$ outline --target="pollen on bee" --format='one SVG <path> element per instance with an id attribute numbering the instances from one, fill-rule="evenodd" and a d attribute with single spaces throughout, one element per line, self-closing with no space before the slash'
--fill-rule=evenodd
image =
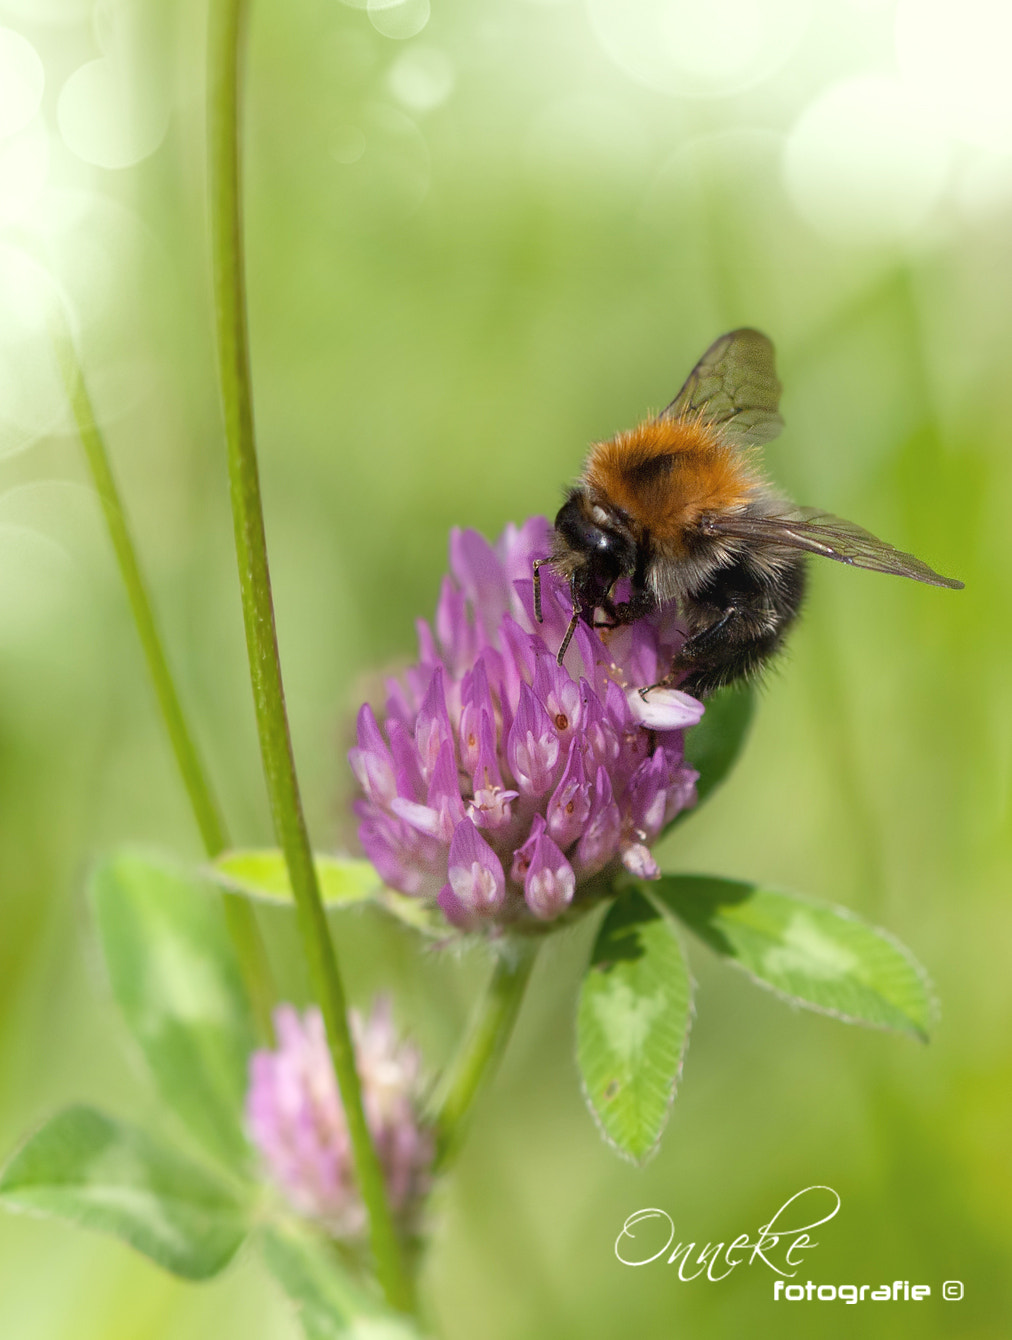
<path id="1" fill-rule="evenodd" d="M 675 553 L 684 549 L 684 534 L 704 513 L 733 511 L 745 506 L 763 485 L 748 453 L 724 440 L 718 428 L 695 419 L 661 418 L 647 421 L 593 448 L 586 464 L 585 478 L 592 491 L 623 511 L 635 525 L 649 531 L 654 540 Z"/>

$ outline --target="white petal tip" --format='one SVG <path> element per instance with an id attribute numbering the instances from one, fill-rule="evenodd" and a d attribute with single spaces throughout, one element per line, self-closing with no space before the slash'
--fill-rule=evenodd
<path id="1" fill-rule="evenodd" d="M 703 704 L 681 690 L 666 688 L 653 688 L 645 692 L 638 690 L 630 690 L 627 696 L 634 719 L 646 729 L 666 731 L 684 728 L 694 725 L 701 719 L 705 710 Z"/>
<path id="2" fill-rule="evenodd" d="M 624 849 L 621 856 L 622 863 L 633 876 L 642 879 L 653 880 L 659 878 L 660 870 L 648 849 L 643 844 L 631 844 Z"/>

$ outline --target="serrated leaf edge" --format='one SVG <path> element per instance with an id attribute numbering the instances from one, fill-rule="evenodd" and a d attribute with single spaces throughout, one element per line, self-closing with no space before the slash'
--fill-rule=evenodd
<path id="1" fill-rule="evenodd" d="M 881 937 L 901 956 L 914 971 L 924 991 L 928 1006 L 928 1017 L 925 1031 L 914 1025 L 903 1028 L 850 1015 L 842 1011 L 794 996 L 755 974 L 733 956 L 718 953 L 669 907 L 667 914 L 676 919 L 720 961 L 741 972 L 756 985 L 769 992 L 793 1008 L 806 1010 L 850 1024 L 885 1033 L 901 1033 L 927 1044 L 941 1017 L 940 1001 L 931 976 L 909 948 L 893 933 L 866 920 L 849 908 L 788 890 L 769 888 L 769 892 L 780 893 L 798 902 L 823 911 L 829 911 Z M 729 879 L 736 883 L 750 882 L 729 876 L 704 875 L 697 872 L 663 872 L 674 877 Z M 649 896 L 649 885 L 641 885 L 641 889 Z M 658 898 L 657 903 L 664 908 L 663 902 Z M 757 889 L 765 886 L 756 884 Z"/>
<path id="2" fill-rule="evenodd" d="M 670 912 L 665 913 L 663 909 L 659 910 L 678 946 L 685 964 L 689 997 L 686 1023 L 677 1066 L 672 1079 L 663 1121 L 654 1142 L 640 1157 L 618 1144 L 604 1127 L 599 1113 L 589 1094 L 582 1069 L 578 1063 L 578 1048 L 574 1054 L 581 1095 L 603 1142 L 626 1162 L 641 1169 L 654 1158 L 663 1139 L 680 1085 L 691 1033 L 696 1014 L 695 1000 L 697 983 L 692 973 L 680 926 Z M 608 902 L 595 930 L 594 944 L 604 920 L 614 903 L 614 899 Z M 579 992 L 577 998 L 577 1017 L 579 1008 Z M 580 980 L 581 990 L 586 971 Z"/>

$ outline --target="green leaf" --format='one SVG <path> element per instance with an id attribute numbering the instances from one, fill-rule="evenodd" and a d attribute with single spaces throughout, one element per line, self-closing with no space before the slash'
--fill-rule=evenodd
<path id="1" fill-rule="evenodd" d="M 246 1209 L 225 1186 L 196 1165 L 140 1131 L 80 1105 L 59 1113 L 26 1142 L 0 1174 L 0 1198 L 10 1207 L 42 1215 L 59 1217 L 87 1228 L 113 1234 L 171 1272 L 190 1280 L 206 1280 L 221 1271 L 237 1251 L 248 1231 Z"/>
<path id="2" fill-rule="evenodd" d="M 294 900 L 283 853 L 279 849 L 231 850 L 215 860 L 211 868 L 213 877 L 229 890 L 252 898 L 294 906 Z M 316 856 L 314 860 L 324 904 L 330 906 L 361 902 L 375 898 L 381 887 L 381 880 L 369 861 Z"/>
<path id="3" fill-rule="evenodd" d="M 260 1235 L 260 1244 L 268 1266 L 297 1307 L 299 1318 L 308 1340 L 418 1340 L 419 1333 L 410 1321 L 388 1310 L 379 1299 L 350 1277 L 334 1251 L 326 1251 L 324 1244 L 304 1229 L 290 1225 L 266 1227 Z"/>
<path id="4" fill-rule="evenodd" d="M 447 924 L 443 914 L 424 900 L 403 895 L 385 886 L 370 862 L 356 859 L 315 856 L 314 861 L 320 883 L 323 902 L 327 908 L 338 908 L 373 901 L 413 929 L 432 936 L 445 936 Z M 280 905 L 295 906 L 283 854 L 277 849 L 231 851 L 218 858 L 210 868 L 211 876 L 224 888 L 234 893 Z"/>
<path id="5" fill-rule="evenodd" d="M 706 710 L 700 722 L 685 733 L 685 762 L 700 773 L 697 785 L 697 803 L 695 807 L 681 811 L 666 828 L 665 833 L 691 815 L 725 779 L 732 769 L 747 740 L 755 708 L 756 692 L 752 685 L 739 683 L 722 689 L 706 702 Z"/>
<path id="6" fill-rule="evenodd" d="M 448 927 L 446 919 L 438 905 L 428 899 L 409 896 L 388 888 L 383 888 L 377 903 L 388 913 L 413 930 L 434 939 L 445 939 Z"/>
<path id="7" fill-rule="evenodd" d="M 219 891 L 207 881 L 160 858 L 130 853 L 113 856 L 94 872 L 89 890 L 113 992 L 129 1027 L 143 1051 L 165 1104 L 176 1112 L 209 1151 L 235 1168 L 242 1168 L 250 1155 L 241 1122 L 249 1055 L 255 1044 L 254 1029 L 235 954 L 226 930 Z"/>
<path id="8" fill-rule="evenodd" d="M 905 1031 L 925 1039 L 932 1019 L 932 999 L 927 975 L 907 949 L 885 932 L 869 925 L 849 911 L 747 883 L 704 876 L 665 876 L 650 886 L 651 892 L 717 952 L 748 972 L 757 981 L 793 1002 L 849 1022 Z"/>
<path id="9" fill-rule="evenodd" d="M 691 1014 L 692 987 L 688 969 L 672 923 L 635 890 L 616 900 L 601 926 L 580 991 L 578 1011 L 578 1060 L 587 1101 L 604 1137 L 624 1155 L 640 1163 L 655 1149 L 667 1120 L 685 1050 Z"/>

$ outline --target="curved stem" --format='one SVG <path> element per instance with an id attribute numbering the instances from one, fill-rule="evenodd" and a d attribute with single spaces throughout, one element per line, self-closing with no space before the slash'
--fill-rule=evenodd
<path id="1" fill-rule="evenodd" d="M 154 615 L 108 455 L 69 330 L 58 325 L 54 317 L 54 341 L 74 419 L 96 489 L 160 709 L 207 854 L 214 857 L 229 845 L 223 820 L 182 709 L 155 620 Z"/>
<path id="2" fill-rule="evenodd" d="M 518 941 L 498 951 L 489 981 L 472 1017 L 469 1029 L 434 1101 L 437 1142 L 436 1168 L 444 1171 L 459 1149 L 477 1093 L 494 1071 L 508 1043 L 534 963 L 538 941 Z"/>
<path id="3" fill-rule="evenodd" d="M 74 419 L 97 492 L 161 714 L 208 858 L 218 856 L 229 844 L 226 829 L 207 774 L 183 710 L 157 625 L 104 439 L 97 420 L 74 343 L 63 312 L 56 308 L 49 314 L 53 341 Z M 223 902 L 229 931 L 236 949 L 260 1035 L 265 1041 L 273 1038 L 271 1015 L 273 989 L 270 968 L 254 910 L 244 898 L 226 893 Z"/>
<path id="4" fill-rule="evenodd" d="M 211 237 L 220 381 L 226 433 L 231 500 L 248 655 L 261 752 L 275 831 L 285 859 L 296 904 L 298 926 L 314 995 L 323 1012 L 330 1052 L 346 1117 L 359 1189 L 370 1220 L 370 1235 L 377 1277 L 391 1305 L 406 1312 L 413 1309 L 412 1285 L 388 1203 L 382 1170 L 366 1124 L 340 974 L 324 913 L 298 786 L 286 711 L 273 608 L 254 435 L 246 311 L 239 134 L 239 65 L 247 14 L 246 0 L 212 0 L 208 47 Z"/>

